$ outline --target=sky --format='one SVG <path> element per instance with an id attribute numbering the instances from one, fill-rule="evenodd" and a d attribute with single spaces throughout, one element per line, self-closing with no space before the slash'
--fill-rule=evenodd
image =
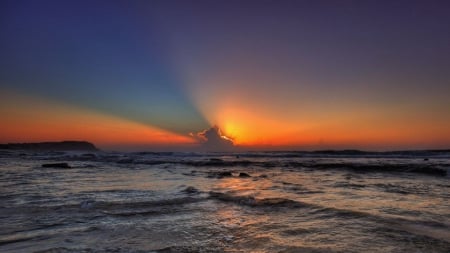
<path id="1" fill-rule="evenodd" d="M 45 1 L 2 0 L 0 7 L 0 143 L 69 140 L 87 140 L 104 149 L 191 150 L 201 148 L 208 150 L 291 150 L 354 149 L 377 150 L 450 148 L 450 14 L 450 1 L 292 1 L 288 0 L 202 1 Z"/>

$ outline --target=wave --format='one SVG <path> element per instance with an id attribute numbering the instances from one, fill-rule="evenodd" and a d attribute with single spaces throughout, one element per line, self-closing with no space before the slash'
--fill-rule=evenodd
<path id="1" fill-rule="evenodd" d="M 14 207 L 0 208 L 1 212 L 6 215 L 13 215 L 16 213 L 31 214 L 29 215 L 40 213 L 56 213 L 60 212 L 69 213 L 81 213 L 92 212 L 94 216 L 99 215 L 117 215 L 128 216 L 142 214 L 163 214 L 168 212 L 174 212 L 182 209 L 185 205 L 206 200 L 207 198 L 199 196 L 193 197 L 191 193 L 189 196 L 177 198 L 165 199 L 149 201 L 125 202 L 117 202 L 97 201 L 93 199 L 84 200 L 77 204 L 75 203 L 65 203 L 57 205 L 51 205 L 47 206 L 43 205 L 31 205 Z"/>
<path id="2" fill-rule="evenodd" d="M 344 169 L 351 170 L 357 172 L 401 172 L 414 173 L 434 175 L 443 176 L 447 176 L 447 169 L 444 167 L 433 166 L 425 164 L 369 164 L 345 163 L 322 163 L 318 164 L 310 164 L 308 167 L 318 169 Z M 303 166 L 303 163 L 291 163 L 291 166 Z"/>
<path id="3" fill-rule="evenodd" d="M 305 169 L 334 170 L 349 170 L 360 173 L 373 172 L 381 172 L 385 173 L 400 172 L 440 176 L 450 175 L 450 162 L 446 159 L 450 158 L 450 152 L 446 150 L 412 151 L 378 152 L 369 152 L 354 150 L 337 151 L 329 150 L 327 151 L 301 152 L 262 152 L 228 153 L 204 153 L 149 152 L 127 153 L 120 153 L 94 152 L 90 153 L 70 152 L 59 152 L 31 153 L 29 158 L 52 162 L 52 164 L 59 164 L 68 163 L 62 167 L 85 168 L 96 165 L 82 165 L 72 164 L 70 161 L 100 163 L 125 164 L 166 165 L 179 165 L 191 167 L 209 167 L 213 168 L 230 167 L 284 168 L 301 170 Z M 3 153 L 2 156 L 15 156 L 10 153 Z M 396 158 L 412 158 L 410 159 L 392 160 Z M 15 152 L 18 157 L 24 154 Z M 47 166 L 48 162 L 43 162 L 42 165 Z"/>
<path id="4" fill-rule="evenodd" d="M 205 252 L 224 252 L 223 246 L 219 245 L 205 245 L 199 246 L 192 245 L 188 246 L 170 246 L 165 248 L 159 249 L 150 252 L 161 253 L 184 253 Z"/>
<path id="5" fill-rule="evenodd" d="M 105 160 L 108 162 L 114 162 L 120 164 L 134 164 L 157 165 L 182 165 L 192 167 L 209 167 L 213 168 L 234 167 L 245 167 L 278 168 L 301 169 L 332 170 L 350 170 L 357 173 L 376 172 L 391 173 L 396 172 L 422 174 L 440 176 L 445 176 L 450 174 L 450 164 L 435 164 L 409 163 L 386 163 L 381 161 L 375 164 L 371 164 L 360 162 L 333 162 L 319 161 L 321 162 L 311 161 L 300 162 L 298 161 L 261 161 L 239 160 L 224 160 L 215 158 L 204 160 L 168 160 L 162 159 L 152 160 L 148 160 L 128 158 L 120 158 L 122 159 Z M 104 162 L 106 161 L 98 158 L 97 162 Z"/>
<path id="6" fill-rule="evenodd" d="M 231 203 L 242 205 L 254 207 L 283 207 L 296 208 L 307 207 L 311 206 L 311 205 L 297 201 L 292 200 L 284 198 L 268 198 L 258 199 L 251 196 L 238 196 L 226 193 L 210 191 L 209 194 L 209 198 L 226 202 L 233 202 Z"/>
<path id="7" fill-rule="evenodd" d="M 160 211 L 159 209 L 164 207 L 171 206 L 181 206 L 187 204 L 203 201 L 205 199 L 199 197 L 195 198 L 190 196 L 184 197 L 177 198 L 156 200 L 152 201 L 130 202 L 108 202 L 100 201 L 98 202 L 89 200 L 85 201 L 80 204 L 80 208 L 85 209 L 92 209 L 99 210 L 106 214 L 115 214 L 119 215 L 122 214 L 129 215 L 135 213 L 135 214 L 144 213 L 148 211 L 151 213 L 156 213 Z M 120 211 L 125 209 L 125 212 Z M 149 208 L 156 208 L 154 209 L 147 209 Z"/>
<path id="8" fill-rule="evenodd" d="M 15 243 L 27 241 L 37 241 L 47 239 L 58 234 L 66 233 L 71 232 L 76 232 L 80 233 L 89 231 L 91 228 L 87 227 L 82 224 L 73 225 L 59 224 L 47 226 L 42 226 L 38 228 L 30 230 L 16 231 L 12 233 L 0 236 L 0 246 Z"/>
<path id="9" fill-rule="evenodd" d="M 446 176 L 450 174 L 450 164 L 436 164 L 410 163 L 388 163 L 382 162 L 369 164 L 369 163 L 347 161 L 347 162 L 322 161 L 318 162 L 314 161 L 261 161 L 239 160 L 224 160 L 215 158 L 204 160 L 179 160 L 175 159 L 171 160 L 161 159 L 152 160 L 117 157 L 113 159 L 109 158 L 105 159 L 101 158 L 95 159 L 90 159 L 90 161 L 97 162 L 110 162 L 120 164 L 133 164 L 156 165 L 181 165 L 191 167 L 208 167 L 212 168 L 239 167 L 282 168 L 302 170 L 307 169 L 322 170 L 348 170 L 359 173 L 375 172 L 390 173 L 409 173 L 430 175 L 439 176 Z M 94 168 L 94 165 L 85 165 L 74 166 L 67 163 L 55 163 L 54 168 L 83 168 Z M 48 167 L 48 164 L 43 164 L 42 167 Z"/>
<path id="10" fill-rule="evenodd" d="M 367 212 L 329 207 L 322 206 L 318 204 L 309 203 L 283 198 L 263 198 L 259 199 L 252 196 L 244 196 L 234 195 L 230 193 L 214 192 L 209 192 L 209 198 L 242 206 L 246 206 L 254 208 L 266 208 L 265 211 L 279 211 L 281 207 L 284 212 L 301 208 L 306 216 L 313 217 L 313 220 L 341 219 L 345 220 L 352 219 L 356 219 L 371 221 L 377 224 L 385 224 L 381 227 L 387 227 L 415 235 L 426 236 L 435 241 L 444 242 L 449 242 L 447 236 L 450 235 L 448 231 L 448 225 L 436 221 L 416 219 L 410 219 L 381 215 Z M 284 232 L 293 235 L 310 232 L 312 231 L 299 230 L 301 231 L 288 230 Z M 410 229 L 411 227 L 421 227 L 422 231 Z M 424 231 L 428 231 L 430 233 L 427 235 Z"/>
<path id="11" fill-rule="evenodd" d="M 265 162 L 244 160 L 240 161 L 226 161 L 218 159 L 213 160 L 199 161 L 142 161 L 137 163 L 149 164 L 153 165 L 160 164 L 176 164 L 194 167 L 251 167 L 249 166 L 256 167 L 269 168 L 276 167 L 283 168 L 306 169 L 335 170 L 349 170 L 360 173 L 371 172 L 382 172 L 386 173 L 395 172 L 413 173 L 440 176 L 444 176 L 449 175 L 450 165 L 444 165 L 412 164 L 391 164 L 381 163 L 377 164 L 357 163 L 352 163 L 348 162 L 342 163 L 336 163 L 332 162 L 328 163 L 324 162 L 319 163 L 311 162 L 281 161 L 263 161 Z"/>

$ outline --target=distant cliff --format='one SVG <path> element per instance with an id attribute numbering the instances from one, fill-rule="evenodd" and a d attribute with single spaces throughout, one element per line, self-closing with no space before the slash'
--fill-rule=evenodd
<path id="1" fill-rule="evenodd" d="M 63 141 L 61 142 L 50 142 L 28 143 L 16 143 L 0 144 L 0 149 L 21 150 L 35 150 L 58 151 L 96 151 L 98 150 L 92 143 L 84 141 Z"/>

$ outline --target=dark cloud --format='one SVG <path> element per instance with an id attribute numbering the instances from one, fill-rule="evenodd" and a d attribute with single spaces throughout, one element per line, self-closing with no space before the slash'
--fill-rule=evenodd
<path id="1" fill-rule="evenodd" d="M 215 126 L 196 134 L 196 136 L 201 142 L 202 144 L 202 149 L 203 149 L 207 151 L 230 151 L 234 148 L 234 144 L 232 140 L 229 138 L 223 135 L 222 134 L 219 127 Z"/>

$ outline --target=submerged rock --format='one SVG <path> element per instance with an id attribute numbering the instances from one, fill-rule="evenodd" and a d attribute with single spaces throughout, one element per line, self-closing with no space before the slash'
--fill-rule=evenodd
<path id="1" fill-rule="evenodd" d="M 225 177 L 231 177 L 233 176 L 231 172 L 227 171 L 223 171 L 225 172 L 220 172 L 216 175 L 220 178 Z"/>
<path id="2" fill-rule="evenodd" d="M 86 200 L 82 202 L 81 201 L 80 208 L 83 209 L 90 209 L 94 207 L 95 201 L 91 200 Z"/>
<path id="3" fill-rule="evenodd" d="M 239 177 L 245 178 L 252 177 L 250 175 L 244 172 L 240 172 L 242 173 L 239 173 Z"/>
<path id="4" fill-rule="evenodd" d="M 187 187 L 187 188 L 183 190 L 183 192 L 191 194 L 196 193 L 197 193 L 200 191 L 194 187 L 190 186 Z"/>
<path id="5" fill-rule="evenodd" d="M 218 178 L 231 177 L 233 176 L 232 172 L 228 171 L 222 171 L 218 172 L 212 172 L 208 173 L 208 177 L 211 178 Z"/>
<path id="6" fill-rule="evenodd" d="M 42 167 L 45 168 L 71 168 L 71 166 L 67 163 L 50 163 L 48 164 L 42 164 Z"/>

